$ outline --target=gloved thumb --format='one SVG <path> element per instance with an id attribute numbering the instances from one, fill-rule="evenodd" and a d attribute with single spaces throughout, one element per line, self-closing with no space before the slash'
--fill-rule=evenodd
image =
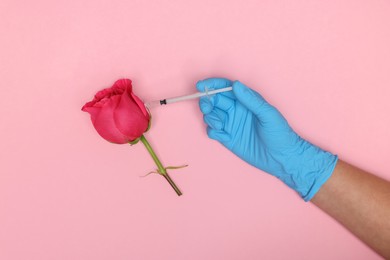
<path id="1" fill-rule="evenodd" d="M 269 109 L 269 105 L 267 102 L 260 94 L 246 86 L 240 82 L 239 81 L 235 81 L 232 86 L 233 86 L 233 91 L 235 95 L 239 102 L 243 105 L 255 115 L 258 117 L 260 117 L 263 111 Z"/>

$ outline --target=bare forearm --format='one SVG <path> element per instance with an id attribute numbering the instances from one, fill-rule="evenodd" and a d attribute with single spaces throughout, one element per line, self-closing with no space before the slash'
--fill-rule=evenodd
<path id="1" fill-rule="evenodd" d="M 337 164 L 333 174 L 314 197 L 311 201 L 325 212 L 331 216 L 347 228 L 364 242 L 385 258 L 390 260 L 390 183 L 378 177 L 359 169 L 340 160 Z"/>

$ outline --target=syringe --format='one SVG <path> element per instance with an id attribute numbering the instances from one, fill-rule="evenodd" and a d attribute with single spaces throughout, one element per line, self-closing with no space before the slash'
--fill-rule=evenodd
<path id="1" fill-rule="evenodd" d="M 169 104 L 178 102 L 192 99 L 199 98 L 203 96 L 208 96 L 219 93 L 230 91 L 232 90 L 232 89 L 231 85 L 230 87 L 212 90 L 207 90 L 207 87 L 205 91 L 206 92 L 198 92 L 193 94 L 164 99 L 147 102 L 145 102 L 145 105 L 149 108 L 155 107 L 157 106 Z"/>

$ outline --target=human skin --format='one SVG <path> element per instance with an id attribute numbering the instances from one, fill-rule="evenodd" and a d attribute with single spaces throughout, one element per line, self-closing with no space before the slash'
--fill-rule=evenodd
<path id="1" fill-rule="evenodd" d="M 312 199 L 311 202 L 340 223 L 353 233 L 361 240 L 386 259 L 390 259 L 390 182 L 387 181 L 347 163 L 341 160 L 339 160 L 332 175 Z"/>

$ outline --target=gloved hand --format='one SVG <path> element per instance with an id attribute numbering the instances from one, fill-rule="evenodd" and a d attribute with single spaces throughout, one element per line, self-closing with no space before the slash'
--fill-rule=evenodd
<path id="1" fill-rule="evenodd" d="M 337 156 L 325 151 L 303 139 L 295 133 L 281 113 L 271 105 L 259 94 L 238 81 L 233 82 L 227 79 L 219 78 L 210 78 L 198 82 L 196 86 L 199 91 L 204 92 L 206 87 L 209 90 L 232 86 L 234 91 L 221 93 L 207 97 L 202 97 L 199 102 L 200 109 L 204 115 L 204 121 L 208 125 L 207 132 L 209 137 L 218 141 L 242 159 L 252 165 L 277 177 L 291 188 L 298 192 L 305 201 L 310 200 L 331 175 L 337 162 Z"/>

